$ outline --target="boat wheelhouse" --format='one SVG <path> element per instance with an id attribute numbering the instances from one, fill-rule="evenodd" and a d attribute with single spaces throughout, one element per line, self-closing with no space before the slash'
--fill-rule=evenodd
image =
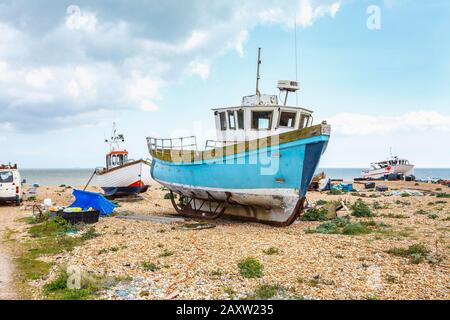
<path id="1" fill-rule="evenodd" d="M 218 141 L 228 143 L 234 143 L 237 141 L 246 141 L 266 137 L 275 134 L 280 134 L 309 127 L 311 126 L 313 120 L 312 115 L 313 111 L 303 108 L 278 104 L 278 97 L 275 95 L 253 95 L 244 97 L 240 106 L 218 108 L 212 109 L 214 113 Z"/>
<path id="2" fill-rule="evenodd" d="M 136 160 L 129 159 L 129 154 L 127 150 L 121 148 L 120 143 L 123 143 L 125 140 L 123 135 L 116 132 L 116 125 L 113 123 L 113 132 L 110 140 L 105 140 L 110 146 L 110 150 L 106 157 L 106 167 L 96 169 L 95 174 L 98 183 L 106 196 L 112 197 L 119 196 L 124 196 L 142 193 L 147 191 L 151 181 L 149 170 L 150 170 L 150 162 L 142 159 Z"/>
<path id="3" fill-rule="evenodd" d="M 244 97 L 240 106 L 213 108 L 217 135 L 216 140 L 208 140 L 203 150 L 198 149 L 195 137 L 173 139 L 147 138 L 150 153 L 153 158 L 151 172 L 152 178 L 170 190 L 172 203 L 177 212 L 185 216 L 203 219 L 216 219 L 221 216 L 226 216 L 278 226 L 286 226 L 294 222 L 303 209 L 307 190 L 320 159 L 327 146 L 330 134 L 330 126 L 325 123 L 313 125 L 312 111 L 305 108 L 287 105 L 288 94 L 299 90 L 298 83 L 294 81 L 279 81 L 278 88 L 284 96 L 284 102 L 280 104 L 276 95 L 267 95 L 259 93 L 259 67 L 261 62 L 258 58 L 256 94 Z M 176 201 L 175 193 L 180 196 Z"/>

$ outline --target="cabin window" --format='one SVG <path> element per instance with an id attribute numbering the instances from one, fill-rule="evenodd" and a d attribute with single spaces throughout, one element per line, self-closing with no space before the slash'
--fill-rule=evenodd
<path id="1" fill-rule="evenodd" d="M 270 130 L 271 128 L 273 111 L 253 111 L 252 114 L 252 129 L 265 130 Z"/>
<path id="2" fill-rule="evenodd" d="M 227 125 L 226 116 L 225 112 L 222 112 L 219 114 L 220 118 L 220 126 L 222 131 L 228 130 L 227 129 Z"/>
<path id="3" fill-rule="evenodd" d="M 279 126 L 282 127 L 289 127 L 293 128 L 295 124 L 296 117 L 296 113 L 294 112 L 281 112 L 279 123 Z"/>
<path id="4" fill-rule="evenodd" d="M 237 112 L 238 128 L 239 129 L 244 129 L 244 111 L 242 110 L 238 110 Z"/>
<path id="5" fill-rule="evenodd" d="M 307 127 L 310 119 L 310 116 L 305 114 L 302 114 L 300 120 L 299 129 L 302 129 Z"/>
<path id="6" fill-rule="evenodd" d="M 235 115 L 234 111 L 228 111 L 229 128 L 232 130 L 235 130 L 236 128 L 236 122 Z"/>

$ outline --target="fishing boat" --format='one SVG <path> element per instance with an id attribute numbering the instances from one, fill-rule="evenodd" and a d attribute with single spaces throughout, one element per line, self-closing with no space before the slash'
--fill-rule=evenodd
<path id="1" fill-rule="evenodd" d="M 308 187 L 330 139 L 330 126 L 325 122 L 313 126 L 312 110 L 301 107 L 287 105 L 288 95 L 300 89 L 297 81 L 278 81 L 278 87 L 284 101 L 280 104 L 277 95 L 260 94 L 259 88 L 261 59 L 259 49 L 258 56 L 256 94 L 244 97 L 240 105 L 213 109 L 218 139 L 206 141 L 205 146 L 202 150 L 198 150 L 196 137 L 186 137 L 174 139 L 165 139 L 148 137 L 147 142 L 152 159 L 151 174 L 152 178 L 170 190 L 171 200 L 176 211 L 184 216 L 203 219 L 216 219 L 222 216 L 226 216 L 247 221 L 258 222 L 280 227 L 292 224 L 303 211 Z"/>
<path id="2" fill-rule="evenodd" d="M 407 159 L 399 158 L 396 156 L 392 156 L 385 161 L 375 162 L 370 164 L 371 168 L 363 171 L 361 175 L 363 179 L 376 179 L 385 178 L 392 174 L 401 175 L 405 177 L 413 175 L 414 171 L 414 165 L 410 163 Z"/>
<path id="3" fill-rule="evenodd" d="M 102 189 L 105 195 L 109 197 L 121 196 L 125 196 L 147 192 L 151 182 L 150 171 L 151 164 L 150 161 L 141 159 L 137 160 L 128 159 L 129 154 L 127 150 L 123 149 L 120 145 L 125 139 L 123 134 L 117 134 L 116 125 L 114 122 L 111 138 L 104 141 L 109 144 L 110 149 L 106 156 L 106 166 L 103 168 L 97 168 L 94 173 L 97 183 Z"/>

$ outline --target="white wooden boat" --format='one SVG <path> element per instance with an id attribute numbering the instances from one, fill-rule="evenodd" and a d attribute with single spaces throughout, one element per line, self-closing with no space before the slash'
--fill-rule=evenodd
<path id="1" fill-rule="evenodd" d="M 116 129 L 114 123 L 112 138 L 105 141 L 110 144 L 110 151 L 106 156 L 106 167 L 97 169 L 95 175 L 97 183 L 103 190 L 105 195 L 110 197 L 119 196 L 123 196 L 142 193 L 147 191 L 151 183 L 150 168 L 151 164 L 149 161 L 141 159 L 137 160 L 130 160 L 128 157 L 128 151 L 121 148 L 119 144 L 124 141 L 124 136 L 121 134 L 116 134 Z"/>

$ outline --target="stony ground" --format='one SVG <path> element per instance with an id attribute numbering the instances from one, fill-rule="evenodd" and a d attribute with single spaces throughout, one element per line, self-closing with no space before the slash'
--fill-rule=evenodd
<path id="1" fill-rule="evenodd" d="M 396 189 L 405 187 L 423 191 L 428 195 L 407 197 L 378 195 L 374 192 L 365 192 L 363 185 L 354 184 L 356 189 L 361 189 L 361 194 L 333 195 L 316 192 L 307 193 L 309 202 L 313 203 L 320 199 L 329 200 L 343 199 L 350 204 L 361 198 L 372 207 L 377 216 L 372 219 L 384 226 L 382 231 L 356 236 L 333 234 L 305 233 L 309 229 L 313 229 L 322 223 L 299 221 L 287 228 L 275 228 L 258 224 L 220 220 L 215 222 L 215 228 L 200 230 L 183 230 L 184 221 L 168 224 L 146 221 L 125 220 L 114 217 L 102 219 L 95 227 L 100 236 L 87 242 L 71 252 L 45 258 L 56 263 L 55 270 L 61 266 L 72 266 L 104 276 L 114 277 L 122 280 L 119 284 L 102 293 L 101 298 L 116 299 L 224 299 L 249 297 L 263 285 L 276 285 L 278 298 L 335 299 L 450 299 L 449 254 L 450 245 L 449 235 L 450 199 L 436 198 L 431 192 L 450 192 L 449 187 L 420 183 L 382 183 Z M 122 215 L 161 216 L 175 213 L 169 201 L 163 198 L 166 192 L 154 185 L 145 196 L 145 200 L 135 203 L 123 203 L 117 211 Z M 405 248 L 415 244 L 425 245 L 431 258 L 416 264 L 406 257 L 395 256 L 386 252 L 395 247 Z M 70 189 L 42 187 L 37 196 L 37 202 L 49 197 L 59 205 L 68 205 L 72 199 Z M 263 277 L 247 279 L 241 276 L 237 263 L 247 257 L 254 257 L 263 264 Z M 40 298 L 39 289 L 54 277 L 54 271 L 47 278 L 32 283 L 34 298 Z M 14 233 L 16 242 L 22 241 L 23 233 Z M 20 211 L 25 215 L 29 213 L 29 203 Z M 352 217 L 352 221 L 366 221 L 369 219 Z M 347 211 L 341 210 L 339 216 L 347 215 Z M 268 254 L 271 247 L 274 254 Z"/>
<path id="2" fill-rule="evenodd" d="M 14 271 L 15 243 L 10 240 L 14 232 L 20 231 L 24 232 L 24 225 L 17 221 L 18 218 L 25 216 L 25 212 L 20 211 L 18 207 L 13 207 L 4 204 L 0 204 L 0 300 L 9 299 L 16 299 L 20 297 L 18 290 L 14 282 Z"/>

